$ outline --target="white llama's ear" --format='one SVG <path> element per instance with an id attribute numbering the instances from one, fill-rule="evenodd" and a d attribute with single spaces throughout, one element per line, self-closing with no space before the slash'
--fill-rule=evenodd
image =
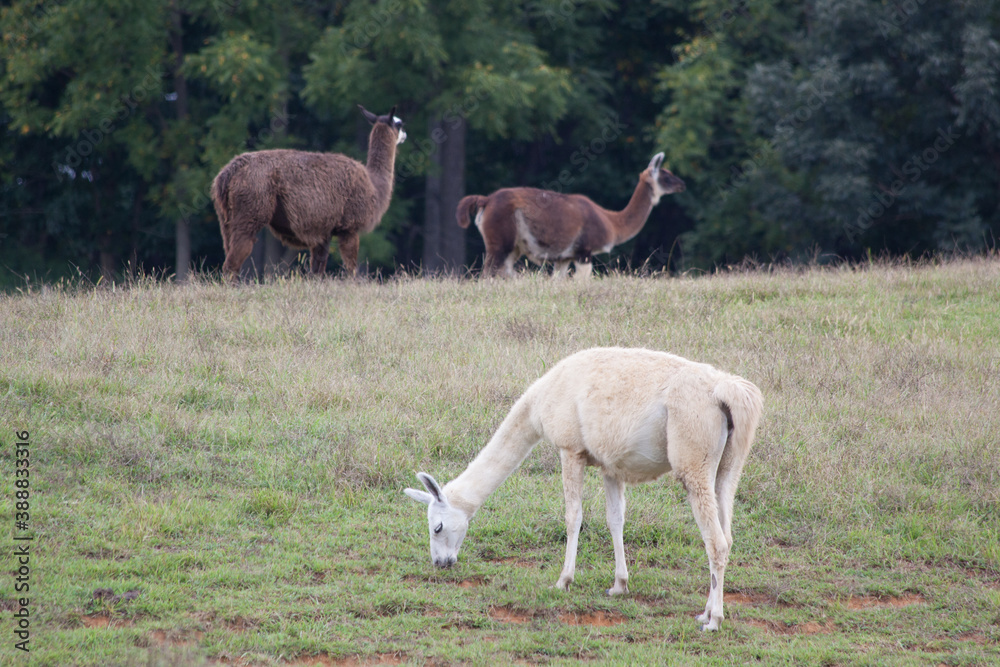
<path id="1" fill-rule="evenodd" d="M 425 504 L 431 504 L 434 499 L 432 495 L 426 492 L 410 488 L 404 489 L 404 493 L 415 501 Z"/>
<path id="2" fill-rule="evenodd" d="M 653 156 L 650 163 L 649 162 L 648 168 L 655 172 L 659 170 L 661 166 L 665 156 L 664 152 L 660 152 Z"/>
<path id="3" fill-rule="evenodd" d="M 417 473 L 417 477 L 423 484 L 427 490 L 433 497 L 436 502 L 447 504 L 447 502 L 438 484 L 431 475 L 423 472 Z"/>

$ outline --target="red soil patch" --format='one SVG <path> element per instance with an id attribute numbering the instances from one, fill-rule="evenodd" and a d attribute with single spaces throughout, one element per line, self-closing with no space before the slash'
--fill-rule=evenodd
<path id="1" fill-rule="evenodd" d="M 259 624 L 257 621 L 241 617 L 237 617 L 231 621 L 226 620 L 223 623 L 226 629 L 231 632 L 240 633 L 255 629 Z"/>
<path id="2" fill-rule="evenodd" d="M 403 577 L 403 581 L 410 583 L 416 583 L 420 584 L 433 583 L 433 584 L 446 583 L 454 584 L 462 588 L 473 588 L 481 586 L 486 582 L 486 578 L 482 576 L 475 576 L 459 581 L 452 580 L 443 578 L 433 577 L 428 578 L 415 575 L 407 575 Z"/>
<path id="3" fill-rule="evenodd" d="M 828 621 L 823 624 L 816 622 L 809 622 L 797 625 L 791 625 L 778 621 L 767 621 L 755 619 L 751 619 L 744 622 L 748 625 L 765 630 L 774 634 L 787 635 L 806 635 L 829 634 L 835 631 L 835 627 L 832 622 Z"/>
<path id="4" fill-rule="evenodd" d="M 970 632 L 972 631 L 958 634 L 955 639 L 962 642 L 971 642 L 981 646 L 988 644 L 987 638 L 983 634 L 976 632 Z"/>
<path id="5" fill-rule="evenodd" d="M 857 610 L 861 609 L 882 608 L 899 608 L 927 602 L 922 595 L 914 593 L 910 593 L 899 597 L 891 596 L 877 596 L 873 595 L 855 596 L 848 598 L 846 605 L 848 609 Z"/>
<path id="6" fill-rule="evenodd" d="M 808 622 L 794 627 L 798 630 L 800 634 L 810 635 L 823 634 L 828 634 L 833 633 L 836 629 L 835 625 L 830 620 L 823 624 L 816 622 Z"/>
<path id="7" fill-rule="evenodd" d="M 124 627 L 129 627 L 134 626 L 134 621 L 127 619 L 119 618 L 115 618 L 106 614 L 91 614 L 82 617 L 83 625 L 88 628 L 101 628 Z"/>
<path id="8" fill-rule="evenodd" d="M 758 593 L 753 593 L 749 594 L 737 592 L 724 593 L 724 604 L 734 603 L 740 605 L 747 606 L 768 605 L 773 603 L 772 599 L 765 595 Z"/>
<path id="9" fill-rule="evenodd" d="M 507 558 L 500 559 L 489 561 L 496 564 L 511 565 L 516 567 L 527 568 L 533 568 L 537 567 L 537 563 L 517 557 L 509 557 Z"/>
<path id="10" fill-rule="evenodd" d="M 188 646 L 196 642 L 200 642 L 204 637 L 204 632 L 200 631 L 196 631 L 189 636 L 179 636 L 168 634 L 168 632 L 163 630 L 154 630 L 150 636 L 150 640 L 153 645 L 162 647 L 171 646 Z"/>
<path id="11" fill-rule="evenodd" d="M 284 664 L 296 667 L 367 667 L 377 665 L 399 665 L 406 661 L 406 654 L 396 653 L 380 653 L 369 657 L 355 656 L 336 659 L 324 654 L 299 658 Z"/>
<path id="12" fill-rule="evenodd" d="M 565 613 L 559 615 L 560 621 L 569 625 L 578 626 L 584 625 L 594 627 L 611 627 L 625 622 L 629 619 L 617 614 L 600 611 L 580 613 Z"/>
<path id="13" fill-rule="evenodd" d="M 494 620 L 507 623 L 524 624 L 532 621 L 532 616 L 525 612 L 512 609 L 508 607 L 490 607 L 488 614 Z"/>

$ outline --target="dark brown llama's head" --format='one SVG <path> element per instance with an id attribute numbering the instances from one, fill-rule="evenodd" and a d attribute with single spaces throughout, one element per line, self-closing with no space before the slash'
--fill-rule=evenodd
<path id="1" fill-rule="evenodd" d="M 366 119 L 373 125 L 380 123 L 386 125 L 390 130 L 396 134 L 396 145 L 403 143 L 407 136 L 406 132 L 403 128 L 404 124 L 402 120 L 395 116 L 396 106 L 393 106 L 389 113 L 385 115 L 378 116 L 369 111 L 359 104 L 358 105 Z"/>
<path id="2" fill-rule="evenodd" d="M 673 174 L 669 169 L 661 168 L 664 158 L 664 153 L 660 152 L 653 157 L 647 168 L 641 175 L 641 179 L 650 185 L 652 189 L 652 198 L 654 206 L 663 195 L 679 193 L 685 191 L 686 186 L 683 180 Z"/>

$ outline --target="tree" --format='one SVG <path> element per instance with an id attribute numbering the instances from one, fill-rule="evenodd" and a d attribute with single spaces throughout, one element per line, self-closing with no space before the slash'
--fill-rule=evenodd
<path id="1" fill-rule="evenodd" d="M 679 62 L 663 71 L 663 87 L 674 99 L 664 114 L 661 134 L 684 146 L 691 164 L 707 166 L 691 195 L 702 203 L 687 202 L 699 223 L 684 240 L 690 260 L 701 265 L 734 261 L 747 254 L 799 258 L 821 253 L 860 258 L 870 250 L 902 254 L 984 246 L 999 227 L 997 188 L 1000 67 L 996 9 L 972 2 L 943 8 L 927 3 L 884 3 L 873 0 L 813 0 L 798 14 L 792 30 L 787 22 L 766 34 L 783 36 L 772 50 L 760 43 L 741 64 L 736 47 L 767 15 L 768 3 L 746 4 L 723 31 L 705 33 L 679 49 Z M 715 109 L 725 108 L 725 117 L 713 115 L 705 100 Z"/>
<path id="2" fill-rule="evenodd" d="M 32 208 L 20 211 L 21 224 L 38 229 L 43 253 L 46 239 L 58 237 L 64 247 L 98 255 L 102 275 L 110 278 L 123 255 L 136 257 L 139 240 L 135 225 L 147 219 L 143 207 L 145 189 L 134 168 L 145 161 L 147 148 L 138 139 L 152 135 L 152 118 L 160 111 L 165 75 L 162 45 L 157 29 L 164 21 L 164 7 L 146 3 L 116 0 L 94 7 L 78 0 L 58 4 L 27 1 L 2 9 L 4 77 L 0 98 L 8 117 L 8 132 L 15 131 L 25 146 L 29 141 L 47 152 L 43 159 L 20 151 L 20 158 L 27 161 L 15 179 L 14 197 L 23 192 L 57 192 L 57 205 L 43 197 Z M 41 161 L 50 163 L 47 170 L 39 169 Z"/>
<path id="3" fill-rule="evenodd" d="M 216 171 L 241 150 L 274 146 L 290 140 L 287 136 L 290 70 L 309 48 L 309 38 L 318 34 L 309 12 L 320 11 L 307 3 L 297 6 L 272 1 L 228 2 L 204 0 L 168 0 L 159 2 L 66 0 L 62 5 L 23 0 L 3 10 L 5 77 L 0 95 L 10 129 L 22 137 L 43 138 L 55 149 L 45 186 L 34 182 L 20 185 L 40 192 L 48 188 L 74 194 L 74 242 L 95 245 L 104 277 L 112 277 L 124 256 L 137 259 L 142 237 L 166 238 L 166 224 L 174 227 L 174 253 L 152 254 L 156 265 L 172 264 L 179 281 L 185 277 L 193 252 L 203 256 L 209 243 L 214 253 L 221 243 L 215 223 L 208 190 Z M 58 219 L 39 207 L 40 225 L 52 227 Z"/>

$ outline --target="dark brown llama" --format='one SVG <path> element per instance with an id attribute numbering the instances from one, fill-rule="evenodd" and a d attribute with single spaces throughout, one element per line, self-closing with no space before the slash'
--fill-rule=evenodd
<path id="1" fill-rule="evenodd" d="M 366 165 L 340 154 L 279 149 L 244 153 L 235 157 L 219 173 L 212 183 L 212 198 L 220 223 L 225 255 L 223 272 L 233 280 L 237 280 L 240 268 L 251 252 L 258 232 L 266 226 L 281 241 L 290 247 L 310 250 L 312 274 L 325 273 L 330 241 L 337 235 L 345 272 L 356 276 L 360 234 L 371 232 L 379 223 L 389 205 L 393 188 L 396 147 L 407 138 L 402 121 L 394 115 L 395 107 L 387 115 L 377 116 L 358 105 L 366 119 L 372 124 Z"/>
<path id="2" fill-rule="evenodd" d="M 686 186 L 683 181 L 661 166 L 664 156 L 662 152 L 654 156 L 648 166 L 639 176 L 639 181 L 631 198 L 624 210 L 618 212 L 604 209 L 583 195 L 567 194 L 527 187 L 500 189 L 488 196 L 470 195 L 460 200 L 456 212 L 458 224 L 467 229 L 471 213 L 486 245 L 484 273 L 491 276 L 503 270 L 506 276 L 512 276 L 514 264 L 523 254 L 538 265 L 550 260 L 555 263 L 554 277 L 567 277 L 571 261 L 578 276 L 588 277 L 592 270 L 591 255 L 597 253 L 607 253 L 614 247 L 634 237 L 643 227 L 652 209 L 663 195 L 683 192 Z"/>

